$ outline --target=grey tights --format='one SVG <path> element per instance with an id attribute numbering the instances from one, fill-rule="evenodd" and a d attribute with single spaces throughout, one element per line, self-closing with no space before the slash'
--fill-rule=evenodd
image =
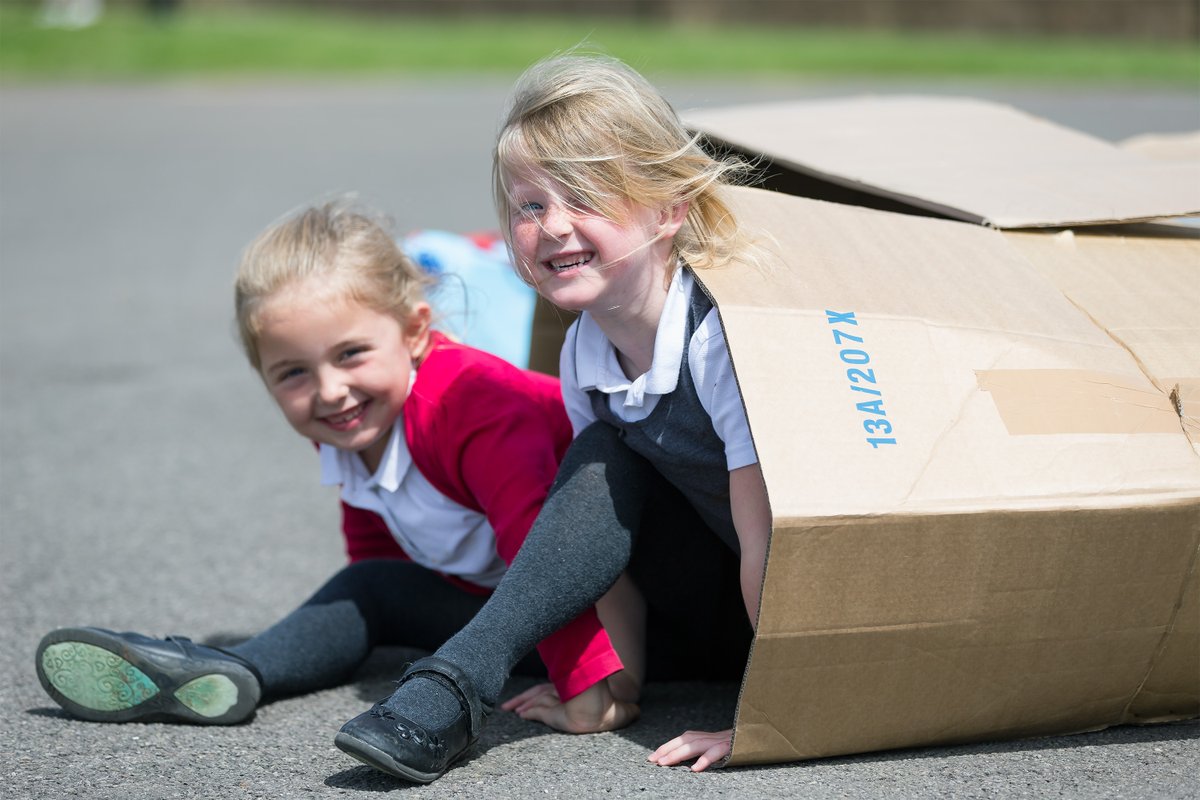
<path id="1" fill-rule="evenodd" d="M 348 566 L 334 576 L 306 602 L 283 619 L 245 643 L 225 648 L 250 662 L 261 674 L 265 699 L 313 691 L 344 684 L 376 645 L 393 645 L 433 651 L 470 621 L 487 599 L 483 596 L 473 595 L 447 582 L 443 577 L 415 563 L 391 559 L 363 561 Z M 520 668 L 537 672 L 541 665 L 534 656 Z"/>
<path id="2" fill-rule="evenodd" d="M 668 673 L 681 678 L 680 667 L 694 666 L 695 677 L 724 677 L 741 672 L 751 634 L 739 595 L 736 559 L 647 461 L 626 448 L 615 428 L 596 422 L 583 431 L 571 445 L 542 510 L 504 579 L 476 616 L 435 653 L 465 670 L 485 704 L 494 705 L 512 668 L 531 648 L 596 602 L 628 565 L 650 608 L 648 623 L 648 675 Z M 460 711 L 455 697 L 437 682 L 417 677 L 401 685 L 383 704 L 419 724 L 442 727 Z M 683 621 L 657 610 L 678 608 L 680 596 L 688 596 L 688 613 Z M 704 587 L 702 602 L 712 604 L 711 615 L 691 604 L 696 585 Z M 694 628 L 680 634 L 678 624 Z M 675 642 L 663 638 L 673 630 Z M 643 526 L 648 532 L 644 538 L 637 535 Z"/>

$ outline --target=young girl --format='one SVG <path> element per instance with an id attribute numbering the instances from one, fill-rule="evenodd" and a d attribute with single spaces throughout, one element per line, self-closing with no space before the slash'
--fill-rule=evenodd
<path id="1" fill-rule="evenodd" d="M 236 315 L 246 355 L 292 428 L 318 446 L 322 483 L 341 485 L 343 530 L 351 563 L 286 618 L 243 644 L 223 650 L 176 637 L 164 640 L 94 628 L 63 628 L 44 636 L 35 662 L 42 685 L 55 701 L 76 716 L 99 721 L 173 721 L 232 725 L 251 716 L 260 700 L 330 687 L 346 681 L 375 645 L 403 645 L 432 651 L 473 617 L 513 560 L 537 514 L 571 435 L 555 379 L 518 369 L 492 355 L 455 343 L 431 327 L 431 309 L 422 296 L 429 279 L 402 253 L 381 223 L 341 202 L 307 209 L 263 232 L 245 251 L 236 280 Z M 588 716 L 599 695 L 611 716 L 624 722 L 637 708 L 621 703 L 612 714 L 606 679 L 622 667 L 594 613 L 583 608 L 576 619 L 539 645 L 550 677 L 584 730 L 593 724 Z"/>
<path id="2" fill-rule="evenodd" d="M 518 82 L 495 152 L 496 199 L 517 267 L 542 296 L 564 309 L 583 312 L 568 332 L 561 356 L 562 389 L 576 437 L 524 548 L 481 613 L 442 647 L 428 665 L 414 664 L 390 699 L 345 724 L 335 740 L 339 747 L 366 763 L 409 780 L 434 780 L 471 743 L 513 664 L 538 640 L 602 596 L 628 565 L 634 587 L 619 583 L 615 590 L 635 607 L 645 598 L 649 675 L 666 654 L 668 670 L 741 674 L 758 605 L 771 519 L 765 489 L 716 311 L 692 277 L 692 269 L 727 267 L 750 248 L 719 194 L 720 183 L 736 165 L 709 158 L 683 128 L 670 106 L 641 76 L 616 60 L 569 55 L 533 66 Z M 729 754 L 731 730 L 712 733 L 690 731 L 658 748 L 649 760 L 665 766 L 696 758 L 693 770 L 700 771 Z M 559 692 L 540 686 L 505 704 L 522 715 L 570 730 Z M 600 696 L 602 716 L 619 708 L 614 698 Z"/>

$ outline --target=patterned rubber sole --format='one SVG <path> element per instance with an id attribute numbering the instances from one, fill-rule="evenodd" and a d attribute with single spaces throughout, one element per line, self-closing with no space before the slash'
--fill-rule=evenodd
<path id="1" fill-rule="evenodd" d="M 137 707 L 158 695 L 160 690 L 153 680 L 135 666 L 111 651 L 84 642 L 66 641 L 47 646 L 43 652 L 41 666 L 47 680 L 63 697 L 84 708 L 99 712 L 118 712 Z M 205 718 L 216 718 L 228 712 L 238 702 L 238 687 L 229 677 L 219 674 L 208 674 L 195 677 L 172 693 L 175 699 L 193 712 Z"/>

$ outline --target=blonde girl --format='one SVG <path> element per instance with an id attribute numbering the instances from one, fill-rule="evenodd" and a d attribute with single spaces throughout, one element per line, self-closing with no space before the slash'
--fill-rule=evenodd
<path id="1" fill-rule="evenodd" d="M 436 676 L 414 675 L 400 685 L 385 707 L 405 718 L 404 729 L 445 745 L 435 754 L 412 743 L 374 709 L 345 724 L 336 742 L 365 763 L 411 780 L 433 780 L 473 741 L 510 668 L 528 648 L 615 585 L 616 609 L 645 624 L 647 674 L 731 675 L 741 672 L 757 610 L 771 520 L 765 489 L 716 311 L 692 275 L 693 270 L 725 268 L 751 251 L 719 191 L 735 165 L 711 158 L 685 130 L 667 102 L 637 72 L 610 58 L 569 55 L 535 65 L 517 83 L 494 153 L 496 200 L 516 266 L 541 295 L 560 307 L 582 313 L 567 333 L 560 364 L 563 395 L 575 438 L 525 547 L 481 613 L 435 655 L 453 668 Z M 729 754 L 731 731 L 687 731 L 649 755 L 662 766 L 694 759 L 699 772 Z M 573 731 L 572 716 L 552 687 L 540 686 L 505 704 L 523 716 Z M 621 686 L 615 696 L 598 698 L 597 718 L 614 727 L 624 721 Z M 631 648 L 621 648 L 627 662 L 638 663 Z"/>
<path id="2" fill-rule="evenodd" d="M 449 339 L 431 326 L 432 311 L 423 294 L 430 280 L 400 250 L 384 225 L 374 215 L 341 201 L 307 208 L 268 228 L 244 251 L 234 290 L 237 321 L 246 356 L 291 427 L 317 447 L 322 484 L 340 485 L 343 531 L 350 563 L 300 607 L 252 640 L 227 649 L 204 646 L 181 637 L 162 639 L 89 627 L 56 629 L 42 638 L 36 661 L 39 678 L 50 696 L 73 715 L 96 721 L 169 721 L 227 725 L 248 719 L 262 700 L 335 686 L 347 680 L 377 644 L 434 650 L 472 618 L 495 588 L 526 537 L 572 435 L 556 382 Z M 584 705 L 621 665 L 593 611 L 585 610 L 538 648 L 558 693 Z"/>

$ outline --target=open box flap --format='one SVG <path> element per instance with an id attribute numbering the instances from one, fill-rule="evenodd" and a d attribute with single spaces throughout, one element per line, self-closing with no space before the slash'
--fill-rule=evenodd
<path id="1" fill-rule="evenodd" d="M 975 99 L 907 96 L 890 96 L 762 104 L 693 111 L 684 115 L 685 124 L 717 143 L 729 145 L 752 156 L 763 155 L 774 163 L 840 185 L 899 200 L 918 208 L 954 218 L 1001 228 L 1055 227 L 1153 219 L 1200 213 L 1200 161 L 1160 161 L 999 104 Z"/>

